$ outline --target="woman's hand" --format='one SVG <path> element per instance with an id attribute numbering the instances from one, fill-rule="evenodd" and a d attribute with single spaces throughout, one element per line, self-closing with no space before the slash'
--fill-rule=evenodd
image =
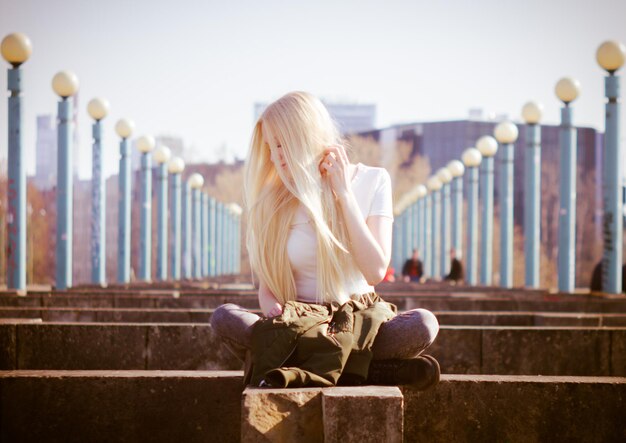
<path id="1" fill-rule="evenodd" d="M 350 181 L 349 161 L 344 147 L 340 145 L 333 145 L 326 148 L 319 168 L 322 176 L 329 180 L 332 190 L 337 198 L 341 198 L 350 192 Z"/>
<path id="2" fill-rule="evenodd" d="M 283 311 L 282 305 L 279 303 L 277 301 L 267 313 L 267 318 L 274 317 L 281 315 Z"/>

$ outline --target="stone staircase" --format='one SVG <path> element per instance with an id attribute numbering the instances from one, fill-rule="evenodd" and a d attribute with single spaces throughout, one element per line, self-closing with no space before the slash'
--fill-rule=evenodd
<path id="1" fill-rule="evenodd" d="M 407 388 L 371 386 L 280 390 L 243 388 L 241 366 L 215 338 L 207 322 L 214 308 L 227 301 L 257 308 L 253 291 L 185 288 L 80 288 L 65 292 L 37 292 L 24 297 L 0 292 L 0 391 L 0 441 L 360 441 L 626 441 L 626 299 L 622 297 L 557 294 L 535 291 L 441 287 L 385 286 L 382 296 L 402 309 L 422 307 L 436 311 L 442 327 L 439 336 L 429 352 L 440 360 L 443 375 L 439 386 L 421 393 Z"/>

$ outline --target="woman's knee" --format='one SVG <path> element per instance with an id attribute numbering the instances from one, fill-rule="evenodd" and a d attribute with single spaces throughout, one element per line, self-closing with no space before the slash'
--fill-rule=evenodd
<path id="1" fill-rule="evenodd" d="M 420 337 L 426 346 L 430 346 L 435 340 L 439 331 L 439 324 L 435 315 L 430 311 L 421 308 L 409 311 L 411 315 L 420 318 L 417 322 L 419 325 L 419 333 Z"/>
<path id="2" fill-rule="evenodd" d="M 219 334 L 223 326 L 231 319 L 233 315 L 233 311 L 242 309 L 239 306 L 232 303 L 228 303 L 219 306 L 212 314 L 210 318 L 209 322 L 212 328 Z"/>

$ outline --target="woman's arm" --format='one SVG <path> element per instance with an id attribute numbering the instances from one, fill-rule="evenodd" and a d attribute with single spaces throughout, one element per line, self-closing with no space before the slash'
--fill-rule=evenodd
<path id="1" fill-rule="evenodd" d="M 258 294 L 259 303 L 261 310 L 266 317 L 273 317 L 282 314 L 282 306 L 264 282 L 260 279 Z"/>
<path id="2" fill-rule="evenodd" d="M 350 241 L 350 251 L 357 265 L 369 284 L 374 285 L 380 282 L 384 277 L 390 261 L 392 237 L 392 231 L 393 219 L 383 216 L 371 216 L 364 220 L 357 202 L 350 185 L 351 179 L 348 166 L 349 162 L 343 146 L 332 146 L 327 149 L 326 154 L 320 166 L 322 172 L 330 182 L 333 190 L 340 204 Z"/>
<path id="3" fill-rule="evenodd" d="M 391 253 L 393 219 L 383 216 L 371 216 L 365 221 L 351 189 L 347 194 L 338 196 L 350 240 L 349 249 L 358 267 L 370 285 L 376 285 L 382 281 L 389 265 Z"/>

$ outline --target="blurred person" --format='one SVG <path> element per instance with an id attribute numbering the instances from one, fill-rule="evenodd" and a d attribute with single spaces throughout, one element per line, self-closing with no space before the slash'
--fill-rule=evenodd
<path id="1" fill-rule="evenodd" d="M 407 259 L 403 265 L 402 274 L 404 282 L 419 282 L 423 275 L 423 265 L 419 257 L 419 250 L 414 248 L 411 258 Z"/>

